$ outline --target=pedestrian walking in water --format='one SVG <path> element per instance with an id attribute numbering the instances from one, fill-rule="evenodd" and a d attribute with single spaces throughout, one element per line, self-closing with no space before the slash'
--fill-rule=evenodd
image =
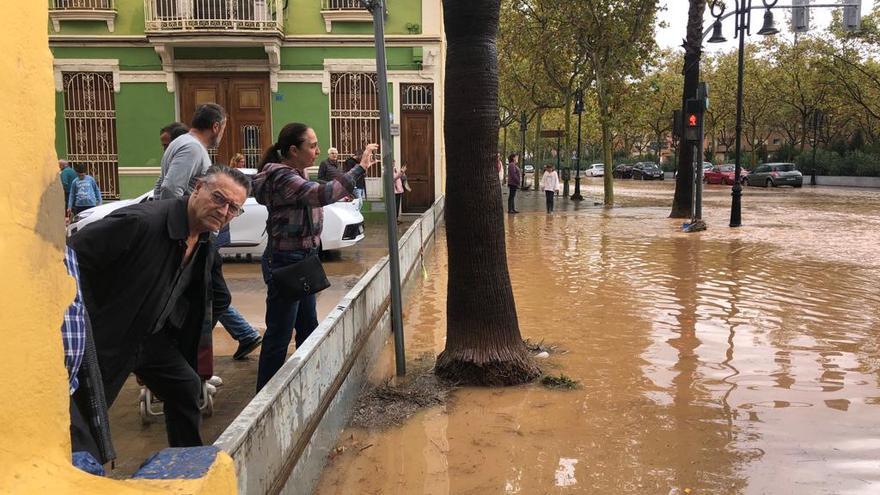
<path id="1" fill-rule="evenodd" d="M 511 153 L 508 158 L 508 178 L 507 182 L 509 191 L 508 204 L 508 214 L 519 213 L 515 208 L 515 197 L 521 183 L 522 176 L 522 172 L 518 165 L 518 159 L 519 157 L 517 153 Z"/>
<path id="2" fill-rule="evenodd" d="M 545 165 L 541 180 L 543 192 L 545 192 L 546 202 L 546 209 L 548 214 L 553 212 L 554 208 L 554 198 L 559 182 L 558 174 L 551 165 Z"/>
<path id="3" fill-rule="evenodd" d="M 314 165 L 315 159 L 320 152 L 317 136 L 312 128 L 300 123 L 289 123 L 281 129 L 277 142 L 268 148 L 260 164 L 254 180 L 254 196 L 259 203 L 265 205 L 268 211 L 267 227 L 268 243 L 262 258 L 262 274 L 267 287 L 266 308 L 266 330 L 260 355 L 256 387 L 258 392 L 284 364 L 291 338 L 295 329 L 295 342 L 298 349 L 318 325 L 315 294 L 295 295 L 278 280 L 274 279 L 279 270 L 312 258 L 319 250 L 323 219 L 323 207 L 352 195 L 356 185 L 373 163 L 372 157 L 379 146 L 375 144 L 367 144 L 360 163 L 326 183 L 310 181 L 305 174 L 305 169 Z"/>

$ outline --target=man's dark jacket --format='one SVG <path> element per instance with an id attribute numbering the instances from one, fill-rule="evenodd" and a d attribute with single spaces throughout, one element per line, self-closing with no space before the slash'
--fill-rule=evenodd
<path id="1" fill-rule="evenodd" d="M 91 320 L 98 358 L 105 383 L 120 385 L 132 370 L 140 345 L 154 330 L 158 319 L 170 294 L 181 262 L 185 253 L 188 233 L 187 197 L 148 202 L 119 209 L 103 219 L 85 227 L 71 237 L 70 244 L 76 252 L 79 263 L 83 299 Z M 203 243 L 190 263 L 194 263 L 190 286 L 181 297 L 181 304 L 186 310 L 168 318 L 163 329 L 177 341 L 181 354 L 196 371 L 200 339 L 210 341 L 213 324 L 211 283 L 214 249 L 208 234 L 203 234 L 200 239 Z M 107 402 L 111 404 L 117 391 L 108 390 Z"/>

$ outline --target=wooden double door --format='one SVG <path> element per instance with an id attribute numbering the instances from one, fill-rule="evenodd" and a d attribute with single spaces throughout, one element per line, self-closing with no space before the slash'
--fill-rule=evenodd
<path id="1" fill-rule="evenodd" d="M 184 73 L 179 75 L 180 101 L 180 117 L 183 122 L 189 124 L 196 107 L 205 103 L 217 103 L 225 108 L 228 116 L 225 133 L 218 148 L 209 150 L 215 163 L 228 164 L 231 157 L 238 153 L 245 156 L 247 167 L 257 167 L 263 153 L 273 142 L 270 111 L 270 96 L 268 75 L 259 74 L 205 73 Z"/>

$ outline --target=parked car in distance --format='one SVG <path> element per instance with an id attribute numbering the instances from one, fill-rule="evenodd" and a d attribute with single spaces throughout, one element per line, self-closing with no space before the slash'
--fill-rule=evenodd
<path id="1" fill-rule="evenodd" d="M 267 237 L 265 232 L 267 215 L 267 209 L 251 196 L 244 203 L 244 212 L 230 222 L 230 244 L 219 251 L 225 257 L 241 257 L 248 258 L 261 256 L 266 247 Z M 343 201 L 328 205 L 323 207 L 324 217 L 321 239 L 321 248 L 326 251 L 340 249 L 354 245 L 364 239 L 364 219 L 360 211 L 361 199 L 355 199 L 351 201 Z M 153 200 L 153 190 L 132 199 L 109 202 L 84 211 L 74 217 L 67 229 L 67 235 L 71 236 L 81 229 L 101 219 L 120 208 Z M 238 169 L 250 176 L 256 173 L 256 169 Z"/>
<path id="2" fill-rule="evenodd" d="M 723 164 L 715 166 L 708 170 L 704 170 L 704 174 L 703 179 L 705 183 L 710 184 L 732 185 L 734 182 L 735 168 L 735 164 Z M 741 168 L 740 173 L 740 182 L 744 181 L 745 177 L 749 172 L 745 169 Z"/>
<path id="3" fill-rule="evenodd" d="M 796 188 L 802 187 L 803 183 L 803 176 L 801 172 L 797 170 L 795 163 L 766 163 L 756 167 L 751 173 L 746 176 L 746 181 L 749 186 L 775 187 L 785 185 L 790 185 Z"/>
<path id="4" fill-rule="evenodd" d="M 633 166 L 632 173 L 632 178 L 635 180 L 652 180 L 656 179 L 660 180 L 664 180 L 664 174 L 658 165 L 652 162 L 638 162 Z"/>
<path id="5" fill-rule="evenodd" d="M 703 173 L 705 176 L 705 173 L 713 168 L 713 164 L 709 162 L 705 161 L 702 164 Z M 678 173 L 677 167 L 676 169 L 673 173 L 673 177 L 677 178 L 677 171 Z"/>
<path id="6" fill-rule="evenodd" d="M 633 167 L 628 164 L 619 164 L 613 167 L 612 174 L 612 178 L 631 179 L 632 177 L 632 173 Z"/>
<path id="7" fill-rule="evenodd" d="M 595 163 L 591 165 L 584 171 L 584 175 L 588 177 L 604 177 L 604 163 Z"/>

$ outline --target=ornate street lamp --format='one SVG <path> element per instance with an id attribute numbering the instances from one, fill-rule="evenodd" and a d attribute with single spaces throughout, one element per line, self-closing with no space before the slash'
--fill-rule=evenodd
<path id="1" fill-rule="evenodd" d="M 736 20 L 735 37 L 739 37 L 738 54 L 736 111 L 735 142 L 736 149 L 734 179 L 732 189 L 732 199 L 730 220 L 729 227 L 739 227 L 741 223 L 741 205 L 742 187 L 740 179 L 741 169 L 741 153 L 743 84 L 744 64 L 744 51 L 745 37 L 750 34 L 750 27 L 752 0 L 734 0 L 734 13 Z M 712 36 L 707 42 L 717 43 L 726 41 L 721 31 L 721 22 L 725 9 L 725 4 L 717 0 L 711 0 L 710 11 L 715 19 L 712 30 Z M 764 24 L 758 34 L 769 35 L 779 33 L 774 24 L 771 10 L 778 0 L 762 0 L 765 9 Z"/>
<path id="2" fill-rule="evenodd" d="M 578 201 L 583 200 L 583 198 L 580 192 L 580 166 L 581 144 L 581 127 L 582 117 L 581 115 L 584 110 L 583 93 L 582 89 L 579 86 L 575 94 L 574 114 L 576 114 L 578 119 L 577 138 L 576 168 L 575 187 L 574 193 L 571 197 L 572 200 Z"/>

